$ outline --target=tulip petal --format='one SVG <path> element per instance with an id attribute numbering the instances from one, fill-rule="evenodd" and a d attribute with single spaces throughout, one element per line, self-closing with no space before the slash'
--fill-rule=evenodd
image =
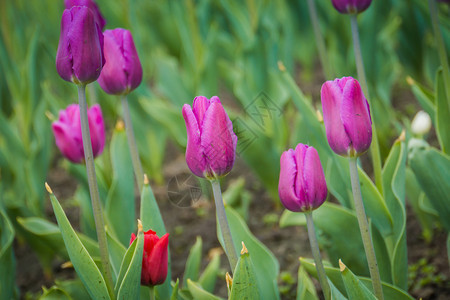
<path id="1" fill-rule="evenodd" d="M 72 128 L 63 123 L 59 121 L 55 121 L 52 125 L 52 129 L 55 137 L 55 141 L 57 146 L 65 157 L 71 161 L 75 163 L 81 163 L 84 157 L 84 152 L 82 146 L 82 142 L 74 133 Z"/>
<path id="2" fill-rule="evenodd" d="M 354 79 L 347 82 L 343 91 L 343 101 L 341 109 L 341 119 L 346 132 L 352 143 L 352 148 L 358 153 L 364 153 L 370 146 L 372 138 L 372 132 L 370 115 L 369 114 L 367 101 L 364 96 L 357 80 Z"/>
<path id="3" fill-rule="evenodd" d="M 58 73 L 64 80 L 68 81 L 72 81 L 73 71 L 73 59 L 72 54 L 70 50 L 70 46 L 69 41 L 67 36 L 69 31 L 72 20 L 72 16 L 69 10 L 64 10 L 61 21 L 61 32 L 56 57 L 56 66 Z"/>
<path id="4" fill-rule="evenodd" d="M 203 171 L 206 167 L 206 163 L 201 145 L 200 129 L 195 116 L 190 105 L 185 104 L 182 109 L 183 116 L 185 121 L 187 133 L 186 161 L 189 168 L 196 176 L 203 177 Z"/>
<path id="5" fill-rule="evenodd" d="M 280 199 L 283 205 L 289 210 L 297 212 L 301 211 L 301 208 L 299 204 L 300 200 L 297 195 L 295 191 L 296 187 L 297 167 L 296 161 L 294 157 L 295 153 L 293 149 L 289 149 L 289 150 L 282 153 L 280 160 L 280 173 L 278 190 Z"/>
<path id="6" fill-rule="evenodd" d="M 308 149 L 308 146 L 304 144 L 299 143 L 296 147 L 294 151 L 294 157 L 296 164 L 297 171 L 297 175 L 295 181 L 295 192 L 299 200 L 299 206 L 303 208 L 306 204 L 305 203 L 306 200 L 305 195 L 306 191 L 305 188 L 306 184 L 305 179 L 303 175 L 303 173 L 305 162 L 305 156 Z"/>
<path id="7" fill-rule="evenodd" d="M 204 117 L 210 105 L 211 101 L 207 98 L 203 96 L 198 96 L 194 98 L 194 99 L 192 107 L 193 112 L 197 120 L 201 135 L 203 125 Z"/>
<path id="8" fill-rule="evenodd" d="M 168 242 L 169 234 L 167 233 L 159 239 L 154 246 L 148 257 L 148 263 L 149 269 L 146 270 L 149 272 L 151 284 L 154 285 L 160 284 L 164 282 L 167 276 L 168 266 Z"/>
<path id="9" fill-rule="evenodd" d="M 340 112 L 343 99 L 342 98 L 342 92 L 340 87 L 336 81 L 327 81 L 322 85 L 321 92 L 321 99 L 323 112 L 323 116 L 326 132 L 328 142 L 332 150 L 336 153 L 342 155 L 346 155 L 351 142 L 345 131 L 345 129 L 341 119 Z"/>
<path id="10" fill-rule="evenodd" d="M 220 102 L 212 98 L 213 100 L 206 111 L 201 129 L 201 146 L 206 159 L 207 170 L 205 170 L 205 177 L 211 176 L 215 177 L 224 175 L 230 172 L 233 166 L 235 158 L 235 144 L 233 139 L 235 135 L 229 125 L 231 122 L 223 107 Z"/>
<path id="11" fill-rule="evenodd" d="M 125 61 L 125 66 L 124 70 L 127 75 L 127 88 L 129 91 L 133 90 L 138 87 L 142 80 L 142 68 L 133 39 L 131 33 L 127 30 L 123 30 L 122 34 L 123 34 L 122 40 L 123 46 L 123 54 Z"/>
<path id="12" fill-rule="evenodd" d="M 105 142 L 105 133 L 104 122 L 101 109 L 99 104 L 94 104 L 88 111 L 88 118 L 92 148 L 94 157 L 95 157 L 101 154 L 104 148 Z"/>
<path id="13" fill-rule="evenodd" d="M 304 188 L 306 201 L 307 207 L 305 207 L 309 210 L 318 208 L 325 200 L 327 196 L 327 187 L 323 170 L 318 153 L 316 149 L 312 147 L 308 147 L 304 160 L 303 176 L 304 180 L 305 187 Z"/>

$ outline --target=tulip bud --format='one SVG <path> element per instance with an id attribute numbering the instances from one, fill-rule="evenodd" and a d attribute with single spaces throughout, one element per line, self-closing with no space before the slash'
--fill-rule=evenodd
<path id="1" fill-rule="evenodd" d="M 142 82 L 142 68 L 133 40 L 131 33 L 127 30 L 120 28 L 112 30 L 106 30 L 104 33 L 104 53 L 106 62 L 101 72 L 98 82 L 99 84 L 106 93 L 116 95 L 127 94 L 136 88 Z"/>
<path id="2" fill-rule="evenodd" d="M 75 6 L 70 9 L 66 9 L 63 14 L 61 24 L 61 33 L 56 58 L 56 67 L 59 74 L 64 80 L 80 84 L 86 84 L 96 80 L 99 76 L 103 65 L 105 64 L 103 53 L 103 35 L 99 27 L 95 22 L 93 13 L 87 6 Z"/>
<path id="3" fill-rule="evenodd" d="M 417 113 L 413 119 L 411 124 L 411 128 L 412 132 L 416 135 L 423 135 L 427 133 L 428 133 L 431 128 L 431 119 L 429 115 L 429 114 L 422 110 Z"/>
<path id="4" fill-rule="evenodd" d="M 314 210 L 323 204 L 327 196 L 327 187 L 324 174 L 317 150 L 310 146 L 299 143 L 295 149 L 290 149 L 284 152 L 280 159 L 280 173 L 278 190 L 280 199 L 286 209 L 296 212 L 306 212 Z"/>
<path id="5" fill-rule="evenodd" d="M 57 146 L 66 158 L 75 163 L 81 163 L 84 159 L 84 153 L 81 128 L 79 104 L 71 104 L 64 110 L 60 110 L 58 120 L 52 123 L 52 128 Z M 91 107 L 88 111 L 88 119 L 92 148 L 94 157 L 95 157 L 101 154 L 103 150 L 105 142 L 105 133 L 103 117 L 100 106 L 97 104 Z"/>
<path id="6" fill-rule="evenodd" d="M 186 125 L 187 135 L 186 162 L 191 171 L 197 176 L 212 179 L 218 178 L 224 176 L 230 172 L 234 164 L 237 141 L 237 137 L 233 131 L 233 126 L 218 97 L 215 96 L 210 99 L 202 96 L 197 96 L 194 100 L 192 108 L 187 104 L 184 105 L 182 110 Z"/>
<path id="7" fill-rule="evenodd" d="M 336 10 L 343 14 L 351 14 L 360 13 L 367 9 L 370 5 L 372 1 L 373 0 L 332 0 L 332 3 Z"/>
<path id="8" fill-rule="evenodd" d="M 66 0 L 64 1 L 65 7 L 66 9 L 70 9 L 74 6 L 85 6 L 92 10 L 93 14 L 94 12 L 94 17 L 95 21 L 99 26 L 101 30 L 102 31 L 103 31 L 106 24 L 106 22 L 101 13 L 100 10 L 94 0 Z"/>
<path id="9" fill-rule="evenodd" d="M 369 104 L 364 96 L 358 81 L 351 77 L 343 77 L 343 78 L 325 82 L 322 86 L 321 91 L 321 99 L 323 111 L 323 116 L 328 142 L 332 150 L 336 153 L 343 156 L 358 156 L 367 151 L 370 146 L 372 138 L 372 133 L 370 111 Z"/>
<path id="10" fill-rule="evenodd" d="M 153 230 L 144 231 L 144 245 L 141 276 L 141 285 L 155 286 L 164 283 L 167 276 L 168 268 L 168 242 L 169 234 L 167 233 L 163 236 L 160 239 Z M 131 234 L 130 245 L 136 238 L 134 233 Z"/>

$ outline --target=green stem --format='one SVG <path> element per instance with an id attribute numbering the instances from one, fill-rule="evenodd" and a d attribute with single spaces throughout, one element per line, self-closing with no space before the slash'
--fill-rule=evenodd
<path id="1" fill-rule="evenodd" d="M 320 252 L 319 247 L 316 236 L 315 228 L 312 216 L 312 212 L 306 212 L 305 214 L 307 222 L 307 227 L 309 238 L 310 244 L 316 267 L 319 279 L 320 284 L 322 288 L 323 293 L 326 300 L 331 300 L 331 292 L 330 287 L 328 283 L 327 278 L 322 261 Z"/>
<path id="2" fill-rule="evenodd" d="M 144 175 L 143 170 L 139 156 L 138 150 L 134 133 L 130 114 L 127 97 L 126 95 L 122 95 L 121 99 L 123 111 L 123 116 L 125 123 L 126 132 L 127 136 L 128 144 L 132 161 L 134 171 L 139 190 L 140 191 L 142 190 Z"/>
<path id="3" fill-rule="evenodd" d="M 150 295 L 149 299 L 151 300 L 155 300 L 155 289 L 152 285 L 150 288 L 149 286 L 149 297 Z"/>
<path id="4" fill-rule="evenodd" d="M 88 84 L 87 86 L 89 97 L 91 103 L 96 103 L 98 102 L 97 93 L 96 89 L 93 81 L 93 83 Z"/>
<path id="5" fill-rule="evenodd" d="M 356 63 L 358 78 L 365 96 L 370 104 L 370 97 L 364 67 L 360 44 L 357 21 L 357 14 L 350 15 L 354 49 L 355 59 Z M 375 179 L 375 183 L 377 188 L 382 195 L 384 194 L 383 190 L 382 179 L 382 169 L 381 158 L 378 139 L 374 118 L 372 118 L 372 143 L 370 148 L 370 152 L 371 156 Z"/>
<path id="6" fill-rule="evenodd" d="M 106 235 L 99 193 L 96 176 L 90 133 L 88 121 L 87 108 L 85 89 L 85 85 L 81 84 L 78 87 L 80 115 L 82 134 L 83 146 L 90 194 L 91 198 L 96 229 L 99 247 L 101 261 L 105 275 L 105 279 L 110 295 L 114 295 L 113 290 L 113 284 L 108 252 L 108 248 L 106 239 Z"/>
<path id="7" fill-rule="evenodd" d="M 450 111 L 450 73 L 447 55 L 446 49 L 443 40 L 439 27 L 438 12 L 436 4 L 436 0 L 429 0 L 429 6 L 435 39 L 439 56 L 443 69 L 443 73 L 445 84 L 444 84 L 447 98 L 447 102 Z"/>
<path id="8" fill-rule="evenodd" d="M 364 247 L 367 259 L 374 292 L 376 297 L 380 300 L 384 299 L 383 296 L 382 286 L 376 258 L 368 223 L 362 200 L 358 171 L 357 166 L 357 157 L 349 157 L 350 172 L 351 182 L 354 200 L 355 208 Z"/>
<path id="9" fill-rule="evenodd" d="M 234 272 L 235 268 L 237 264 L 237 256 L 236 252 L 232 238 L 231 232 L 229 227 L 225 211 L 219 180 L 210 180 L 211 183 L 215 200 L 216 212 L 218 222 L 221 232 L 224 244 L 224 249 L 228 258 L 232 272 Z"/>
<path id="10" fill-rule="evenodd" d="M 320 29 L 316 8 L 314 0 L 308 0 L 308 7 L 316 42 L 316 44 L 319 54 L 319 58 L 321 62 L 322 67 L 326 77 L 326 79 L 331 79 L 333 76 L 330 65 L 327 58 L 326 49 L 324 39 Z"/>

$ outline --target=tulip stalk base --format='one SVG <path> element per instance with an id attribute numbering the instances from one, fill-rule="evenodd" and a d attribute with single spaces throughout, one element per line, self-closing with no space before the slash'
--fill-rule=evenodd
<path id="1" fill-rule="evenodd" d="M 125 124 L 127 139 L 131 157 L 134 171 L 139 190 L 140 192 L 143 186 L 144 174 L 143 170 L 139 156 L 137 145 L 133 129 L 128 103 L 127 96 L 123 95 L 121 99 L 123 111 L 123 116 Z"/>
<path id="2" fill-rule="evenodd" d="M 107 245 L 105 228 L 96 176 L 93 153 L 90 134 L 87 111 L 87 107 L 85 85 L 78 85 L 78 92 L 80 111 L 80 117 L 82 133 L 83 146 L 89 187 L 92 204 L 100 254 L 101 262 L 105 276 L 105 279 L 110 295 L 113 295 L 113 284 Z"/>
<path id="3" fill-rule="evenodd" d="M 357 18 L 357 14 L 350 15 L 355 58 L 357 70 L 358 78 L 361 84 L 362 89 L 370 105 L 371 102 L 369 94 L 368 86 L 365 74 L 364 65 L 361 51 L 359 35 L 358 31 Z M 383 196 L 382 175 L 382 169 L 381 158 L 377 133 L 374 118 L 373 117 L 372 128 L 372 144 L 370 148 L 370 152 L 372 160 L 376 187 Z"/>
<path id="4" fill-rule="evenodd" d="M 323 293 L 326 300 L 331 300 L 331 291 L 324 268 L 322 261 L 320 252 L 319 247 L 316 236 L 315 228 L 312 216 L 312 212 L 306 212 L 305 215 L 307 222 L 307 227 L 310 244 L 317 271 L 320 284 L 322 288 Z"/>
<path id="5" fill-rule="evenodd" d="M 154 286 L 150 286 L 149 289 L 149 299 L 151 300 L 155 300 L 155 290 Z"/>
<path id="6" fill-rule="evenodd" d="M 374 292 L 376 297 L 380 300 L 384 299 L 379 271 L 376 258 L 368 223 L 364 207 L 362 200 L 362 196 L 361 192 L 358 172 L 357 165 L 357 157 L 349 157 L 350 172 L 351 182 L 354 200 L 355 208 L 363 243 L 367 259 Z"/>
<path id="7" fill-rule="evenodd" d="M 225 251 L 229 261 L 232 272 L 234 272 L 238 260 L 232 237 L 225 211 L 219 180 L 211 180 L 212 187 L 215 201 L 217 220 L 220 227 L 223 239 Z"/>

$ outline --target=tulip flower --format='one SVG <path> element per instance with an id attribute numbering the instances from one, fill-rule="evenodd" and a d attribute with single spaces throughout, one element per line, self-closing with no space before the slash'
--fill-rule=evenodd
<path id="1" fill-rule="evenodd" d="M 202 96 L 198 96 L 194 100 L 192 108 L 187 103 L 183 106 L 182 110 L 186 125 L 187 135 L 186 162 L 191 171 L 197 176 L 212 179 L 218 178 L 227 174 L 231 171 L 235 160 L 235 156 L 237 141 L 237 137 L 233 131 L 233 126 L 218 97 L 215 96 L 210 99 Z"/>
<path id="2" fill-rule="evenodd" d="M 142 265 L 141 280 L 141 285 L 154 286 L 164 283 L 167 276 L 168 268 L 168 242 L 169 234 L 167 233 L 163 236 L 160 239 L 153 230 L 144 231 L 144 245 Z M 130 245 L 136 238 L 134 233 L 131 234 Z"/>
<path id="3" fill-rule="evenodd" d="M 52 123 L 52 128 L 57 146 L 66 158 L 75 163 L 81 163 L 84 159 L 84 154 L 81 129 L 79 104 L 71 104 L 64 110 L 60 110 L 58 120 Z M 104 123 L 101 109 L 99 105 L 95 103 L 88 111 L 88 118 L 92 148 L 94 157 L 95 157 L 101 154 L 103 150 L 105 142 L 105 134 Z"/>
<path id="4" fill-rule="evenodd" d="M 336 153 L 343 156 L 358 156 L 367 151 L 370 146 L 372 138 L 372 133 L 370 111 L 368 102 L 364 96 L 358 81 L 351 77 L 343 77 L 343 78 L 325 82 L 322 86 L 321 91 L 321 99 L 323 111 L 323 116 L 326 132 L 328 142 L 332 150 Z"/>
<path id="5" fill-rule="evenodd" d="M 411 126 L 411 130 L 415 135 L 419 135 L 420 136 L 424 135 L 430 131 L 432 123 L 431 118 L 428 113 L 422 110 L 420 110 L 415 116 L 412 121 Z"/>
<path id="6" fill-rule="evenodd" d="M 280 161 L 280 173 L 278 190 L 280 199 L 283 205 L 289 210 L 296 212 L 306 212 L 314 210 L 323 204 L 327 196 L 327 187 L 324 174 L 317 150 L 313 147 L 299 143 L 295 149 L 289 149 L 282 154 Z"/>
<path id="7" fill-rule="evenodd" d="M 104 33 L 104 53 L 106 61 L 98 81 L 99 84 L 105 92 L 109 94 L 120 95 L 127 94 L 136 88 L 142 82 L 142 68 L 133 40 L 131 33 L 127 30 L 120 28 L 112 30 L 106 30 Z"/>
<path id="8" fill-rule="evenodd" d="M 61 33 L 56 58 L 56 67 L 59 74 L 64 80 L 84 85 L 96 80 L 99 76 L 105 61 L 103 54 L 103 35 L 98 24 L 95 23 L 95 19 L 92 10 L 85 6 L 76 6 L 65 10 L 62 17 L 61 26 Z"/>
<path id="9" fill-rule="evenodd" d="M 332 3 L 335 8 L 339 12 L 343 14 L 355 14 L 360 13 L 367 9 L 370 5 L 372 1 L 373 0 L 332 0 Z"/>
<path id="10" fill-rule="evenodd" d="M 94 12 L 94 17 L 95 21 L 99 26 L 102 31 L 103 31 L 106 24 L 106 22 L 101 13 L 100 10 L 94 0 L 66 0 L 64 1 L 65 7 L 66 9 L 70 9 L 74 6 L 85 6 L 92 10 L 93 14 Z"/>

